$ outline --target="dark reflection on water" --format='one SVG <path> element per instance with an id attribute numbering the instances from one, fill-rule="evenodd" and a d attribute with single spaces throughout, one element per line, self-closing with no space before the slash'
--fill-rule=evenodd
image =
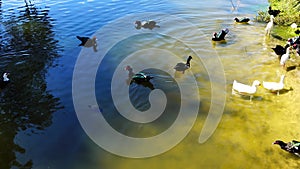
<path id="1" fill-rule="evenodd" d="M 161 70 L 150 68 L 142 70 L 142 72 L 154 78 L 150 80 L 150 81 L 154 88 L 162 90 L 165 93 L 167 100 L 166 108 L 160 117 L 152 122 L 144 124 L 140 123 L 136 123 L 124 118 L 118 111 L 113 104 L 114 102 L 111 95 L 111 84 L 113 75 L 117 67 L 120 63 L 124 59 L 136 51 L 144 49 L 146 47 L 153 48 L 158 44 L 148 42 L 150 39 L 159 38 L 162 42 L 163 38 L 168 38 L 170 42 L 168 45 L 172 45 L 176 40 L 161 35 L 147 34 L 141 34 L 121 41 L 108 52 L 101 63 L 98 70 L 96 80 L 96 91 L 98 104 L 100 105 L 103 115 L 113 128 L 126 135 L 133 137 L 151 137 L 159 134 L 167 129 L 175 121 L 180 109 L 181 96 L 179 87 L 177 83 L 170 74 Z M 138 110 L 142 112 L 148 110 L 151 106 L 149 100 L 149 96 L 152 91 L 150 86 L 133 83 L 129 87 L 129 95 L 131 104 Z M 155 128 L 151 133 L 149 132 L 150 128 Z M 123 85 L 127 81 L 120 81 Z M 127 73 L 125 69 L 123 74 L 127 75 Z M 130 131 L 130 133 L 125 133 L 125 131 Z"/>
<path id="2" fill-rule="evenodd" d="M 52 116 L 53 112 L 60 108 L 58 99 L 53 97 L 47 90 L 47 86 L 45 80 L 46 68 L 53 65 L 54 59 L 58 57 L 58 52 L 57 41 L 54 40 L 54 34 L 52 31 L 51 18 L 48 17 L 49 9 L 37 9 L 35 5 L 25 1 L 25 6 L 19 7 L 18 12 L 10 11 L 9 16 L 1 16 L 1 28 L 0 67 L 1 74 L 5 71 L 11 72 L 11 83 L 4 89 L 0 92 L 0 169 L 7 169 L 14 166 L 20 168 L 32 168 L 33 164 L 31 160 L 22 163 L 16 160 L 16 153 L 25 153 L 25 149 L 18 145 L 14 140 L 16 135 L 20 131 L 24 131 L 28 134 L 34 134 L 44 129 L 52 124 Z"/>

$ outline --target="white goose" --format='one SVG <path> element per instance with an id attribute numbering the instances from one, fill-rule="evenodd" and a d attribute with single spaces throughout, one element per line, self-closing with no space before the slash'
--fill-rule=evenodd
<path id="1" fill-rule="evenodd" d="M 284 81 L 285 75 L 281 75 L 280 81 L 278 82 L 264 82 L 263 80 L 263 86 L 264 88 L 269 90 L 273 92 L 276 92 L 277 90 L 277 95 L 279 95 L 279 91 L 283 89 L 284 87 Z"/>
<path id="2" fill-rule="evenodd" d="M 249 95 L 250 97 L 250 101 L 251 101 L 254 94 L 256 93 L 257 87 L 258 86 L 260 85 L 260 81 L 256 80 L 252 83 L 252 86 L 247 85 L 240 83 L 235 80 L 233 81 L 232 94 L 233 94 L 237 93 L 243 95 Z"/>

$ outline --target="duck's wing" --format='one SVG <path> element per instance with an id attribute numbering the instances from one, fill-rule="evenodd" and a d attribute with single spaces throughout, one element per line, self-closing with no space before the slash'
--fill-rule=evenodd
<path id="1" fill-rule="evenodd" d="M 273 49 L 273 51 L 277 54 L 275 55 L 280 55 L 280 56 L 286 53 L 286 49 L 282 46 L 280 45 L 276 45 L 276 47 L 271 49 Z"/>
<path id="2" fill-rule="evenodd" d="M 222 40 L 225 39 L 226 34 L 230 31 L 227 29 L 223 29 L 218 35 L 217 37 Z"/>
<path id="3" fill-rule="evenodd" d="M 175 67 L 173 68 L 177 70 L 182 70 L 186 68 L 186 65 L 183 63 L 177 63 Z"/>
<path id="4" fill-rule="evenodd" d="M 76 36 L 78 40 L 79 39 L 81 42 L 82 43 L 78 45 L 81 46 L 85 45 L 85 44 L 89 39 L 89 37 L 84 37 Z"/>
<path id="5" fill-rule="evenodd" d="M 250 19 L 245 17 L 241 19 L 240 22 L 244 22 L 245 23 L 250 21 Z"/>
<path id="6" fill-rule="evenodd" d="M 234 81 L 233 86 L 233 88 L 234 90 L 239 92 L 240 93 L 250 94 L 255 93 L 256 89 L 255 89 L 251 86 L 240 83 L 236 81 Z"/>
<path id="7" fill-rule="evenodd" d="M 284 56 L 283 54 L 280 60 L 280 64 L 283 65 L 284 65 L 287 60 L 289 59 L 289 55 L 288 54 L 284 54 Z"/>

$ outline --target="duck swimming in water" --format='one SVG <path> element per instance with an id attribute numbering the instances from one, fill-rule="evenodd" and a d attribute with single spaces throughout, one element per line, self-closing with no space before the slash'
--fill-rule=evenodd
<path id="1" fill-rule="evenodd" d="M 242 18 L 236 18 L 238 17 L 234 18 L 235 22 L 240 23 L 247 23 L 251 20 L 250 19 L 246 17 Z"/>
<path id="2" fill-rule="evenodd" d="M 94 51 L 97 52 L 97 43 L 96 41 L 97 39 L 95 35 L 93 38 L 86 37 L 76 36 L 81 42 L 78 46 L 83 46 L 89 48 L 89 47 L 93 47 Z"/>
<path id="3" fill-rule="evenodd" d="M 177 71 L 181 71 L 184 75 L 185 70 L 189 69 L 190 67 L 190 62 L 192 58 L 193 57 L 189 56 L 186 63 L 177 63 L 177 65 L 173 68 Z"/>
<path id="4" fill-rule="evenodd" d="M 130 83 L 135 82 L 137 83 L 142 82 L 150 82 L 148 81 L 154 77 L 144 74 L 146 73 L 140 72 L 138 73 L 133 76 L 132 77 L 132 82 Z"/>
<path id="5" fill-rule="evenodd" d="M 153 77 L 145 74 L 146 73 L 140 72 L 135 74 L 132 67 L 128 65 L 128 66 L 124 67 L 126 68 L 124 69 L 128 71 L 128 79 L 126 81 L 127 84 L 130 85 L 133 83 L 140 84 L 151 89 L 152 90 L 154 90 L 154 86 L 153 85 L 150 81 L 150 79 L 153 79 Z"/>
<path id="6" fill-rule="evenodd" d="M 140 29 L 143 28 L 152 30 L 153 29 L 156 27 L 158 28 L 161 26 L 157 25 L 157 24 L 156 22 L 152 20 L 146 21 L 141 21 L 137 20 L 135 23 L 135 27 L 136 29 Z"/>
<path id="7" fill-rule="evenodd" d="M 235 80 L 233 82 L 232 90 L 232 94 L 238 94 L 243 95 L 250 96 L 250 101 L 251 101 L 254 94 L 256 93 L 257 87 L 258 86 L 260 85 L 260 81 L 256 80 L 253 82 L 251 86 L 240 83 Z"/>
<path id="8" fill-rule="evenodd" d="M 281 148 L 282 149 L 290 153 L 294 154 L 299 157 L 300 157 L 300 142 L 295 140 L 293 140 L 290 142 L 286 143 L 280 140 L 276 140 L 273 144 L 276 144 L 280 146 Z"/>
<path id="9" fill-rule="evenodd" d="M 215 41 L 220 41 L 225 40 L 225 36 L 228 34 L 229 30 L 230 29 L 225 28 L 227 29 L 222 29 L 221 32 L 217 33 L 215 32 L 213 35 L 212 40 Z"/>

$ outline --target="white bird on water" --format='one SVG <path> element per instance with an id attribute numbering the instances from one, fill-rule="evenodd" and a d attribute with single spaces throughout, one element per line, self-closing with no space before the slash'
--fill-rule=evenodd
<path id="1" fill-rule="evenodd" d="M 267 25 L 265 29 L 265 34 L 269 36 L 273 27 L 274 21 L 274 16 L 272 15 L 270 15 L 270 20 Z"/>
<path id="2" fill-rule="evenodd" d="M 284 87 L 284 81 L 285 75 L 281 75 L 280 81 L 278 82 L 263 82 L 263 87 L 266 89 L 270 90 L 272 92 L 277 92 L 277 95 L 279 95 L 279 91 L 283 89 Z"/>
<path id="3" fill-rule="evenodd" d="M 240 83 L 235 80 L 233 81 L 232 94 L 236 94 L 237 93 L 241 95 L 251 96 L 250 97 L 250 101 L 251 101 L 254 94 L 256 93 L 257 87 L 258 86 L 260 85 L 260 81 L 256 80 L 252 83 L 252 86 L 247 85 Z"/>

